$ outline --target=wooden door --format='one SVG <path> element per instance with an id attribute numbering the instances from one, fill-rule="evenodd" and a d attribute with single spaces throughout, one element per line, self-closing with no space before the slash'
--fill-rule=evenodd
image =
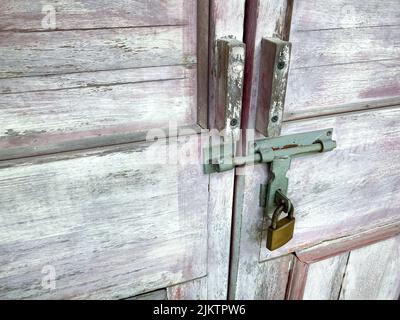
<path id="1" fill-rule="evenodd" d="M 232 172 L 212 177 L 203 173 L 200 129 L 214 126 L 216 110 L 213 103 L 208 109 L 208 100 L 215 99 L 216 80 L 208 74 L 214 72 L 216 39 L 228 35 L 239 40 L 243 38 L 243 24 L 230 24 L 227 16 L 243 21 L 244 2 L 231 6 L 222 1 L 153 0 L 79 1 L 72 0 L 50 1 L 12 0 L 0 2 L 0 45 L 0 299 L 100 299 L 145 298 L 173 299 L 196 298 L 225 299 L 227 295 L 234 176 Z"/>
<path id="2" fill-rule="evenodd" d="M 259 85 L 261 69 L 261 41 L 263 37 L 276 37 L 293 43 L 282 127 L 282 135 L 334 127 L 334 138 L 337 142 L 337 148 L 331 152 L 295 159 L 289 172 L 289 195 L 295 206 L 296 224 L 294 238 L 282 248 L 272 252 L 266 249 L 265 230 L 269 223 L 259 205 L 259 186 L 268 179 L 267 167 L 263 165 L 240 169 L 236 181 L 233 246 L 231 266 L 230 299 L 397 299 L 400 293 L 399 250 L 400 216 L 400 151 L 399 145 L 400 97 L 400 15 L 400 1 L 369 1 L 283 0 L 278 1 L 248 0 L 246 6 L 245 42 L 247 46 L 242 128 L 255 128 Z"/>

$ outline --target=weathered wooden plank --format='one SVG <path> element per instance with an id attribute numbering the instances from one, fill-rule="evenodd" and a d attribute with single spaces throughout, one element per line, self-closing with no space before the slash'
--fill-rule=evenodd
<path id="1" fill-rule="evenodd" d="M 170 25 L 178 25 L 188 23 L 188 17 L 185 3 L 190 3 L 191 6 L 196 5 L 195 1 L 179 0 L 116 0 L 112 1 L 104 0 L 87 0 L 83 1 L 73 0 L 63 0 L 55 2 L 47 1 L 49 2 L 25 0 L 13 0 L 0 2 L 0 12 L 2 12 L 2 18 L 0 22 L 0 30 L 43 30 L 47 29 L 48 21 L 47 15 L 53 10 L 55 11 L 55 29 L 79 29 L 98 28 L 151 26 Z"/>
<path id="2" fill-rule="evenodd" d="M 194 63 L 196 59 L 196 44 L 194 31 L 195 26 L 191 28 L 183 26 L 161 26 L 163 27 L 127 28 L 47 32 L 2 32 L 0 39 L 2 62 L 0 73 L 0 78 L 54 74 L 103 70 L 121 69 Z"/>
<path id="3" fill-rule="evenodd" d="M 208 299 L 226 299 L 228 292 L 229 266 L 229 253 L 230 246 L 233 197 L 233 184 L 235 176 L 234 170 L 222 175 L 210 175 L 210 187 L 213 191 L 210 195 L 210 205 L 209 228 L 215 232 L 209 235 L 209 250 L 214 250 L 209 252 L 208 286 Z M 208 54 L 209 58 L 208 106 L 208 127 L 213 129 L 218 127 L 216 122 L 218 109 L 219 93 L 219 81 L 218 77 L 222 74 L 219 68 L 223 66 L 219 64 L 218 41 L 223 38 L 235 39 L 242 42 L 243 36 L 243 23 L 241 23 L 244 19 L 244 1 L 236 0 L 228 2 L 220 0 L 209 0 L 209 50 Z M 225 223 L 229 221 L 230 226 L 228 228 Z M 217 231 L 220 227 L 221 231 Z"/>
<path id="4" fill-rule="evenodd" d="M 309 264 L 306 263 L 294 257 L 293 262 L 293 266 L 290 271 L 287 290 L 286 295 L 286 300 L 300 300 L 303 298 L 305 286 L 307 281 L 309 268 Z"/>
<path id="5" fill-rule="evenodd" d="M 288 255 L 277 259 L 261 263 L 256 266 L 252 265 L 251 273 L 248 278 L 244 277 L 237 287 L 237 299 L 264 300 L 284 300 L 292 261 L 292 256 Z"/>
<path id="6" fill-rule="evenodd" d="M 398 220 L 381 226 L 368 229 L 362 232 L 328 241 L 323 242 L 317 245 L 296 252 L 297 257 L 303 261 L 311 264 L 321 260 L 336 256 L 377 242 L 382 241 L 400 234 L 400 221 Z"/>
<path id="7" fill-rule="evenodd" d="M 400 25 L 400 3 L 396 0 L 379 1 L 373 0 L 356 1 L 352 0 L 309 0 L 307 1 L 295 1 L 294 5 L 292 25 L 293 30 L 297 31 L 343 28 L 365 27 L 372 26 L 383 26 Z"/>
<path id="8" fill-rule="evenodd" d="M 309 32 L 291 32 L 290 39 L 293 45 L 291 65 L 291 69 L 329 65 L 383 60 L 400 59 L 400 34 L 399 30 L 400 26 L 388 26 L 378 28 L 374 27 L 368 28 L 335 29 L 331 30 L 321 30 Z"/>
<path id="9" fill-rule="evenodd" d="M 245 52 L 245 46 L 243 42 L 233 39 L 217 39 L 218 62 L 217 88 L 216 113 L 216 117 L 215 122 L 217 129 L 223 131 L 227 137 L 229 137 L 236 141 L 239 140 L 240 135 L 241 121 L 242 101 Z"/>
<path id="10" fill-rule="evenodd" d="M 191 281 L 183 283 L 167 288 L 167 294 L 168 300 L 205 300 L 209 299 L 207 296 L 207 285 L 208 281 L 207 277 L 203 277 L 203 278 L 191 280 Z"/>
<path id="11" fill-rule="evenodd" d="M 124 298 L 205 276 L 207 271 L 207 224 L 208 176 L 203 174 L 199 152 L 197 135 L 176 143 L 172 141 L 166 147 L 164 142 L 135 144 L 12 161 L 0 162 L 0 221 L 0 295 L 3 299 L 22 298 Z M 50 281 L 53 274 L 55 282 Z"/>
<path id="12" fill-rule="evenodd" d="M 303 300 L 337 300 L 339 296 L 344 275 L 349 255 L 349 253 L 345 253 L 343 254 L 314 263 L 309 266 L 306 284 L 304 289 Z"/>
<path id="13" fill-rule="evenodd" d="M 334 113 L 345 112 L 353 110 L 360 110 L 383 105 L 394 105 L 400 101 L 400 60 L 391 60 L 387 61 L 372 61 L 364 63 L 358 63 L 341 65 L 323 66 L 316 68 L 304 68 L 291 70 L 289 76 L 284 119 L 289 120 Z"/>
<path id="14" fill-rule="evenodd" d="M 271 253 L 265 249 L 265 232 L 261 248 L 260 258 L 264 260 L 314 245 L 330 239 L 334 239 L 398 221 L 398 211 L 400 207 L 400 196 L 396 191 L 400 186 L 400 177 L 395 173 L 400 172 L 400 153 L 397 147 L 400 136 L 397 124 L 400 118 L 400 108 L 392 107 L 372 111 L 339 115 L 286 123 L 283 128 L 283 134 L 303 132 L 332 127 L 338 146 L 333 152 L 293 159 L 289 174 L 289 196 L 294 204 L 296 215 L 296 224 L 294 238 L 286 246 Z"/>
<path id="15" fill-rule="evenodd" d="M 192 69 L 194 65 L 185 66 L 181 65 L 176 65 L 172 66 L 168 66 L 128 69 L 103 71 L 70 73 L 57 75 L 7 78 L 0 79 L 0 102 L 1 100 L 1 94 L 18 93 L 45 91 L 68 89 L 73 89 L 85 87 L 96 87 L 117 85 L 166 80 L 181 79 L 187 78 L 194 75 Z"/>
<path id="16" fill-rule="evenodd" d="M 283 118 L 287 83 L 290 60 L 291 43 L 280 40 L 277 38 L 262 38 L 262 49 L 259 76 L 259 83 L 257 107 L 256 122 L 256 129 L 265 136 L 271 137 L 280 135 Z"/>
<path id="17" fill-rule="evenodd" d="M 234 183 L 235 177 L 234 172 L 225 172 L 217 174 L 210 175 L 209 190 L 208 225 L 208 269 L 207 276 L 207 299 L 216 300 L 226 300 L 228 296 L 228 287 L 231 239 L 232 215 L 233 203 Z"/>
<path id="18" fill-rule="evenodd" d="M 242 128 L 255 128 L 256 124 L 256 117 L 259 86 L 260 82 L 261 66 L 262 37 L 275 37 L 287 41 L 289 37 L 290 27 L 291 12 L 293 1 L 289 0 L 270 1 L 262 0 L 251 0 L 246 2 L 246 31 L 244 37 L 246 45 L 246 56 L 245 77 L 243 99 Z M 246 143 L 244 138 L 244 150 L 246 147 Z"/>
<path id="19" fill-rule="evenodd" d="M 400 259 L 400 236 L 368 246 L 364 248 L 358 249 L 351 252 L 343 281 L 342 289 L 340 295 L 340 299 L 347 300 L 397 300 L 400 294 L 400 275 L 399 271 Z"/>
<path id="20" fill-rule="evenodd" d="M 135 132 L 128 126 L 119 126 L 117 130 L 93 130 L 89 132 L 82 132 L 58 134 L 45 137 L 34 137 L 30 136 L 24 137 L 19 137 L 13 142 L 16 146 L 10 145 L 6 148 L 0 149 L 0 160 L 9 160 L 27 157 L 53 154 L 61 152 L 82 150 L 92 148 L 108 146 L 141 141 L 152 140 L 152 136 L 154 135 L 160 138 L 193 135 L 201 132 L 201 128 L 196 125 L 194 126 L 185 126 L 177 128 L 174 126 L 146 131 Z"/>
<path id="21" fill-rule="evenodd" d="M 235 191 L 235 195 L 234 232 L 235 236 L 233 246 L 234 248 L 231 267 L 230 292 L 230 299 L 284 299 L 288 280 L 292 257 L 291 255 L 263 263 L 259 263 L 258 256 L 259 246 L 262 227 L 263 211 L 259 204 L 259 188 L 261 181 L 265 182 L 264 178 L 266 174 L 266 167 L 262 166 L 257 166 L 253 168 L 249 167 L 241 169 L 236 180 Z"/>
<path id="22" fill-rule="evenodd" d="M 234 171 L 209 175 L 209 189 L 208 216 L 207 220 L 208 228 L 208 234 L 207 273 L 207 277 L 176 285 L 168 289 L 168 293 L 169 299 L 178 300 L 198 299 L 221 300 L 226 300 L 228 296 L 228 284 L 230 261 L 231 231 L 233 200 L 234 180 L 235 178 Z M 212 144 L 221 143 L 219 137 L 213 136 Z"/>
<path id="23" fill-rule="evenodd" d="M 198 76 L 197 88 L 198 104 L 198 124 L 203 128 L 208 128 L 208 94 L 209 62 L 209 17 L 210 7 L 209 0 L 197 1 L 197 64 L 198 68 L 197 72 Z"/>
<path id="24" fill-rule="evenodd" d="M 219 76 L 218 51 L 217 40 L 223 38 L 232 38 L 242 42 L 243 36 L 243 31 L 244 11 L 245 8 L 244 1 L 238 0 L 229 1 L 229 2 L 221 0 L 210 0 L 210 6 L 209 51 L 210 70 L 209 71 L 209 124 L 210 128 L 216 128 L 216 114 L 218 109 L 217 105 L 218 101 L 218 74 Z"/>
<path id="25" fill-rule="evenodd" d="M 140 81 L 154 77 L 162 77 L 153 69 L 153 75 L 145 75 L 143 70 L 135 70 L 122 72 L 119 76 L 113 73 L 111 77 L 109 72 L 85 75 L 82 79 L 64 76 L 55 80 L 53 90 L 0 95 L 0 148 L 36 146 L 53 144 L 67 139 L 71 140 L 115 134 L 138 132 L 154 128 L 168 128 L 171 118 L 178 126 L 196 124 L 196 99 L 195 70 L 181 70 L 173 70 L 177 79 L 158 81 Z M 29 81 L 24 81 L 23 91 L 31 87 L 38 89 L 34 78 L 32 86 Z M 71 86 L 77 84 L 84 87 L 59 90 L 55 87 Z M 12 83 L 12 90 L 18 90 L 16 86 L 21 82 Z M 116 80 L 115 84 L 104 84 L 108 80 Z M 97 80 L 91 82 L 97 74 Z"/>

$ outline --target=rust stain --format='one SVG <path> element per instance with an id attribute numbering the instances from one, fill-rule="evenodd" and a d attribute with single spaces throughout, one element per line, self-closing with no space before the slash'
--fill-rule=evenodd
<path id="1" fill-rule="evenodd" d="M 291 148 L 298 147 L 298 144 L 288 144 L 290 145 L 286 145 L 278 148 L 273 148 L 271 149 L 275 151 L 278 150 L 287 149 Z"/>

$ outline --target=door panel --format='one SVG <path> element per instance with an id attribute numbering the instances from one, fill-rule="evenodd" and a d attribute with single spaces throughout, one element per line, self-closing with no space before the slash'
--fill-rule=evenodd
<path id="1" fill-rule="evenodd" d="M 2 298 L 122 298 L 207 275 L 207 234 L 208 176 L 204 175 L 199 160 L 200 156 L 198 140 L 195 136 L 186 143 L 171 143 L 166 147 L 145 143 L 55 156 L 1 164 L 0 177 L 1 201 L 2 205 L 0 241 L 1 250 L 0 285 Z M 48 290 L 41 286 L 41 271 L 46 266 L 52 266 L 56 275 L 56 290 Z M 175 148 L 176 157 L 171 158 Z"/>
<path id="2" fill-rule="evenodd" d="M 197 1 L 168 0 L 136 1 L 117 0 L 113 2 L 64 0 L 45 4 L 23 0 L 13 1 L 2 1 L 0 8 L 4 15 L 0 27 L 0 50 L 2 59 L 0 75 L 0 146 L 2 159 L 83 148 L 79 141 L 87 139 L 86 147 L 114 144 L 113 137 L 117 134 L 123 135 L 128 142 L 145 140 L 145 132 L 150 129 L 168 128 L 171 121 L 179 126 L 197 127 L 198 114 L 207 113 L 204 106 L 198 110 L 197 103 L 198 96 L 207 95 L 203 87 L 200 93 L 197 89 L 197 50 L 208 50 L 207 40 L 204 36 L 197 42 L 197 18 Z M 202 24 L 208 24 L 208 15 L 202 15 Z M 203 54 L 200 65 L 207 70 Z M 203 84 L 206 74 L 201 73 L 199 81 Z M 207 0 L 201 6 L 208 6 Z M 55 26 L 48 26 L 52 20 Z"/>
<path id="3" fill-rule="evenodd" d="M 19 298 L 80 299 L 141 298 L 152 297 L 175 299 L 201 298 L 222 299 L 227 298 L 234 180 L 234 171 L 218 175 L 206 175 L 203 171 L 202 151 L 209 143 L 209 136 L 200 135 L 200 126 L 213 128 L 217 105 L 211 92 L 217 92 L 218 80 L 207 82 L 218 66 L 216 40 L 223 37 L 243 38 L 244 1 L 238 1 L 232 6 L 224 1 L 132 1 L 118 0 L 113 2 L 64 0 L 44 7 L 36 3 L 28 6 L 26 0 L 3 1 L 0 6 L 6 17 L 0 24 L 0 51 L 3 58 L 0 68 L 0 200 L 0 297 L 6 299 Z M 47 29 L 40 24 L 53 7 L 56 14 L 56 29 Z M 221 143 L 221 136 L 214 132 L 210 143 Z M 228 17 L 233 11 L 241 19 L 233 21 Z"/>
<path id="4" fill-rule="evenodd" d="M 372 108 L 378 105 L 389 105 L 398 104 L 400 100 L 400 36 L 398 31 L 400 23 L 399 9 L 400 5 L 398 1 L 382 2 L 371 0 L 360 3 L 356 1 L 331 1 L 327 6 L 326 1 L 314 0 L 312 1 L 294 1 L 289 39 L 292 43 L 292 54 L 286 101 L 285 119 L 289 120 L 339 112 Z"/>
<path id="5" fill-rule="evenodd" d="M 398 299 L 400 292 L 400 278 L 397 271 L 399 263 L 400 255 L 399 236 L 334 256 L 330 258 L 309 263 L 305 283 L 303 299 L 307 300 L 322 299 L 334 300 L 338 299 L 355 300 L 393 300 Z"/>
<path id="6" fill-rule="evenodd" d="M 302 299 L 306 284 L 306 297 L 324 299 L 351 299 L 364 290 L 360 285 L 364 276 L 349 275 L 348 280 L 354 292 L 346 295 L 341 288 L 347 263 L 348 252 L 398 234 L 400 200 L 397 196 L 400 180 L 398 174 L 399 150 L 397 146 L 400 139 L 396 125 L 400 119 L 398 70 L 399 60 L 397 35 L 390 36 L 399 23 L 398 2 L 365 1 L 361 4 L 356 1 L 286 1 L 248 0 L 246 4 L 245 33 L 247 53 L 242 124 L 244 129 L 253 129 L 255 125 L 259 92 L 261 44 L 262 37 L 275 37 L 292 42 L 292 54 L 281 135 L 291 134 L 333 127 L 337 148 L 331 152 L 294 159 L 289 172 L 289 197 L 293 200 L 296 218 L 294 238 L 284 247 L 270 253 L 266 248 L 266 229 L 270 223 L 270 217 L 264 217 L 263 209 L 259 207 L 260 184 L 265 184 L 269 178 L 267 165 L 261 165 L 240 169 L 236 178 L 233 249 L 230 291 L 230 298 L 246 299 L 254 297 L 254 293 L 264 290 L 263 299 Z M 396 292 L 393 288 L 400 283 L 395 275 L 382 281 L 395 299 Z M 288 289 L 285 296 L 274 296 L 277 284 Z M 387 264 L 397 263 L 395 256 L 388 255 Z M 377 271 L 371 278 L 371 284 L 382 275 Z M 359 257 L 367 257 L 367 250 L 360 249 Z M 327 272 L 319 277 L 313 276 L 319 269 Z M 356 244 L 349 245 L 348 238 L 355 239 Z M 243 150 L 251 139 L 243 140 Z M 259 133 L 255 133 L 256 139 L 263 136 Z M 395 282 L 392 288 L 386 283 Z M 363 273 L 373 272 L 373 267 Z M 324 252 L 316 252 L 323 246 Z M 385 17 L 380 14 L 390 11 Z"/>

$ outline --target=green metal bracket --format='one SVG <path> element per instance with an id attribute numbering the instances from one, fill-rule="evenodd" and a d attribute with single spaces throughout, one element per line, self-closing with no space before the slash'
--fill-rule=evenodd
<path id="1" fill-rule="evenodd" d="M 224 144 L 211 147 L 204 149 L 204 172 L 207 173 L 221 172 L 233 169 L 236 167 L 252 164 L 272 162 L 277 159 L 297 157 L 306 154 L 310 154 L 329 151 L 333 150 L 336 146 L 336 142 L 332 140 L 333 129 L 327 129 L 316 131 L 256 140 L 249 148 L 249 156 L 234 157 L 234 147 L 230 144 Z"/>
<path id="2" fill-rule="evenodd" d="M 236 167 L 254 164 L 267 163 L 271 163 L 270 171 L 271 177 L 267 185 L 262 185 L 260 193 L 260 205 L 266 208 L 266 213 L 270 217 L 276 208 L 278 203 L 291 202 L 287 198 L 276 199 L 277 191 L 280 190 L 279 194 L 286 198 L 288 186 L 288 179 L 286 175 L 290 167 L 291 159 L 296 157 L 330 151 L 336 147 L 336 143 L 332 138 L 333 129 L 322 130 L 256 140 L 249 148 L 249 156 L 235 157 L 231 145 L 222 145 L 210 148 L 206 148 L 204 154 L 204 172 L 208 173 L 221 172 L 233 169 Z"/>

